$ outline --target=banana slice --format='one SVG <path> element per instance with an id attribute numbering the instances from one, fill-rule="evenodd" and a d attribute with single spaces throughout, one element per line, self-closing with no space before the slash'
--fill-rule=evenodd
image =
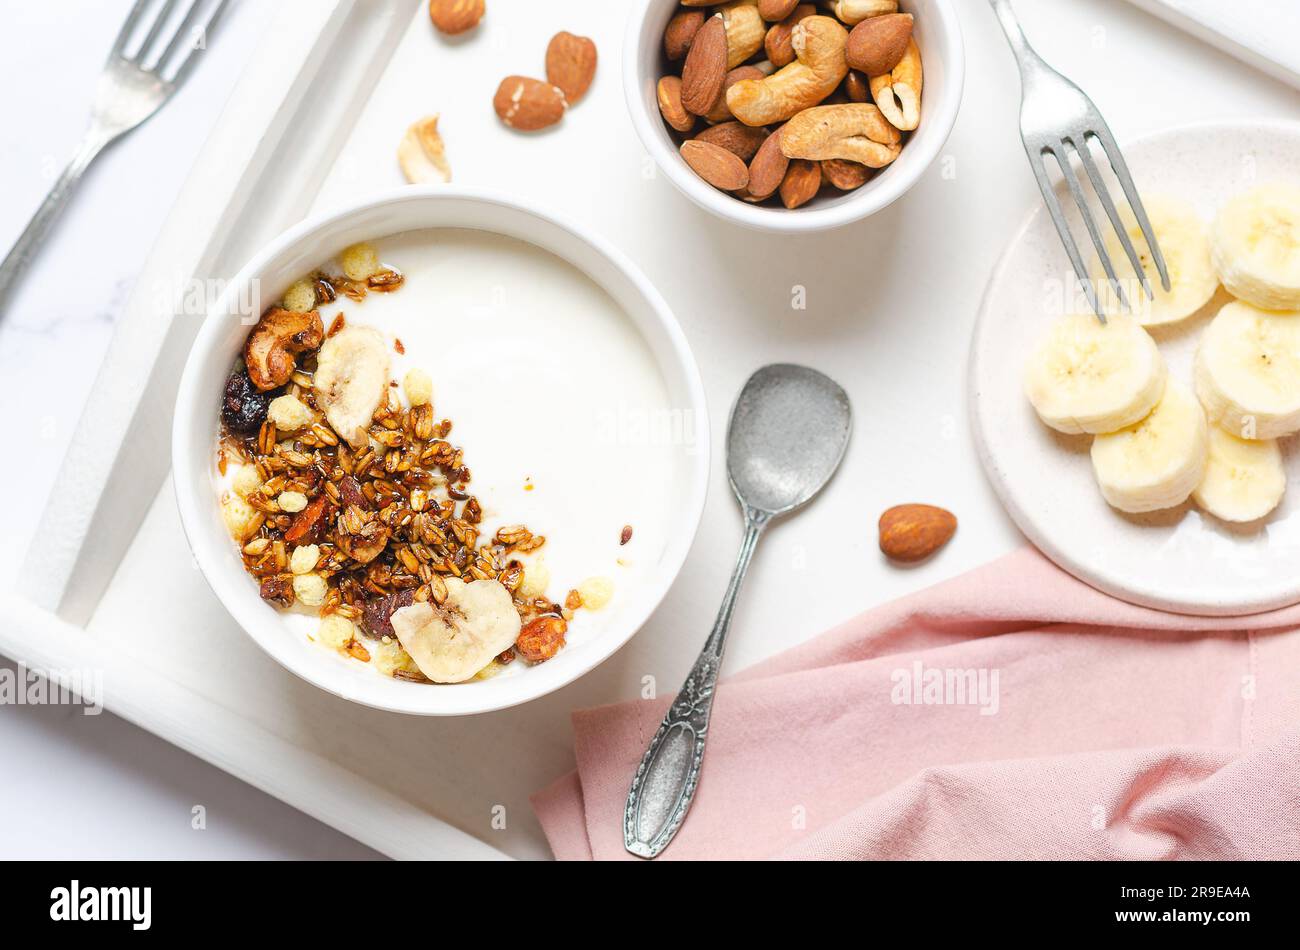
<path id="1" fill-rule="evenodd" d="M 1257 439 L 1275 438 L 1300 430 L 1300 313 L 1261 310 L 1240 301 L 1224 306 L 1204 331 L 1197 352 L 1195 364 L 1195 387 L 1211 422 L 1242 438 Z"/>
<path id="2" fill-rule="evenodd" d="M 392 614 L 391 623 L 399 641 L 425 676 L 437 683 L 454 683 L 469 680 L 486 667 L 502 652 L 514 645 L 521 628 L 521 621 L 508 590 L 496 580 L 478 580 L 467 583 L 453 577 L 445 578 L 448 595 L 443 604 L 415 603 Z"/>
<path id="3" fill-rule="evenodd" d="M 1153 292 L 1153 299 L 1148 299 L 1144 290 L 1131 279 L 1132 269 L 1118 234 L 1110 230 L 1104 243 L 1135 318 L 1144 326 L 1164 324 L 1182 320 L 1201 309 L 1213 296 L 1220 280 L 1212 262 L 1208 229 L 1190 204 L 1165 196 L 1144 194 L 1143 203 L 1166 263 L 1172 289 L 1164 291 L 1151 251 L 1130 207 L 1126 203 L 1120 210 L 1120 215 Z M 1093 261 L 1091 273 L 1099 288 L 1108 288 L 1107 277 L 1099 257 Z M 1104 293 L 1109 312 L 1116 314 L 1125 312 L 1113 293 Z"/>
<path id="4" fill-rule="evenodd" d="M 1093 314 L 1075 314 L 1058 321 L 1028 363 L 1025 378 L 1025 393 L 1045 425 L 1068 434 L 1112 432 L 1139 421 L 1151 411 L 1163 392 L 1166 374 L 1164 362 L 1152 337 L 1131 318 L 1116 316 L 1103 325 Z"/>
<path id="5" fill-rule="evenodd" d="M 1103 496 L 1110 505 L 1122 511 L 1136 513 L 1152 511 L 1176 506 L 1185 501 L 1201 482 L 1207 465 L 1208 429 L 1203 410 L 1189 390 L 1181 384 L 1170 380 L 1161 399 L 1151 414 L 1137 424 L 1113 433 L 1098 435 L 1094 440 L 1091 451 L 1093 466 Z"/>
<path id="6" fill-rule="evenodd" d="M 384 337 L 371 327 L 347 326 L 325 341 L 319 352 L 317 369 L 313 381 L 318 403 L 333 428 L 355 449 L 363 449 L 370 441 L 366 430 L 381 402 L 385 399 L 389 381 L 389 354 Z"/>
<path id="7" fill-rule="evenodd" d="M 1228 201 L 1221 209 L 1214 223 L 1212 234 L 1213 261 L 1223 285 L 1235 296 L 1263 309 L 1282 310 L 1300 310 L 1300 185 L 1279 182 L 1259 186 Z"/>
<path id="8" fill-rule="evenodd" d="M 1202 509 L 1223 520 L 1231 522 L 1251 522 L 1263 517 L 1277 507 L 1285 491 L 1286 479 L 1281 453 L 1276 440 L 1243 440 L 1215 426 L 1210 428 L 1208 463 L 1203 479 L 1193 494 L 1194 500 Z"/>

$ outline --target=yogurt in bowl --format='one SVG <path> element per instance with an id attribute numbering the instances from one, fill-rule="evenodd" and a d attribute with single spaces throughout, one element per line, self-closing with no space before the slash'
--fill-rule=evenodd
<path id="1" fill-rule="evenodd" d="M 241 273 L 201 331 L 182 381 L 174 432 L 176 483 L 183 523 L 200 567 L 229 612 L 259 644 L 289 669 L 332 692 L 376 707 L 421 714 L 465 714 L 509 706 L 548 693 L 598 664 L 634 634 L 661 599 L 680 567 L 698 524 L 707 480 L 709 435 L 699 375 L 679 328 L 659 296 L 621 255 L 574 227 L 511 199 L 480 192 L 439 187 L 411 188 L 301 225 L 272 244 Z M 240 314 L 237 303 L 260 297 L 258 313 L 304 276 L 319 271 L 356 241 L 371 241 L 383 266 L 403 277 L 399 291 L 316 301 L 322 327 L 371 327 L 389 346 L 388 376 L 396 394 L 408 370 L 422 371 L 432 380 L 434 417 L 454 423 L 446 441 L 463 450 L 470 492 L 482 510 L 475 527 L 485 539 L 523 523 L 546 543 L 517 555 L 526 577 L 566 616 L 565 647 L 545 662 L 496 664 L 492 676 L 443 686 L 380 675 L 343 649 L 322 649 L 319 616 L 299 603 L 284 611 L 263 599 L 222 519 L 221 502 L 233 489 L 219 468 L 219 409 L 224 388 L 258 314 Z M 387 652 L 359 636 L 362 654 Z"/>

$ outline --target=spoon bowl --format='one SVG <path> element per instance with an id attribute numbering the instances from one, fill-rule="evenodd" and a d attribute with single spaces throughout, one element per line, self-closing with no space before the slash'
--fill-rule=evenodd
<path id="1" fill-rule="evenodd" d="M 756 371 L 746 383 L 733 409 L 728 429 L 727 466 L 731 486 L 743 505 L 771 515 L 784 514 L 807 503 L 829 480 L 844 457 L 853 420 L 847 394 L 837 383 L 816 370 L 792 364 L 773 364 Z"/>

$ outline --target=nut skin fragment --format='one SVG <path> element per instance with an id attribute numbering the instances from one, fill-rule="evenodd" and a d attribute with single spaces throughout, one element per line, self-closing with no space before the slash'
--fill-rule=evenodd
<path id="1" fill-rule="evenodd" d="M 863 73 L 851 69 L 845 80 L 843 90 L 849 101 L 860 103 L 871 103 L 871 96 L 868 79 Z"/>
<path id="2" fill-rule="evenodd" d="M 801 21 L 793 28 L 792 41 L 797 60 L 762 80 L 743 81 L 732 86 L 726 93 L 728 106 L 735 117 L 751 126 L 770 125 L 787 119 L 818 104 L 834 92 L 848 72 L 845 50 L 848 32 L 838 21 L 826 16 L 810 16 Z"/>
<path id="3" fill-rule="evenodd" d="M 680 61 L 686 57 L 696 34 L 704 22 L 704 13 L 700 10 L 680 10 L 670 21 L 664 35 L 664 52 L 669 61 Z"/>
<path id="4" fill-rule="evenodd" d="M 493 101 L 494 109 L 503 123 L 514 130 L 528 132 L 537 131 L 553 125 L 562 119 L 567 108 L 567 103 L 563 91 L 549 83 L 527 77 L 512 75 L 503 80 L 499 86 Z"/>
<path id="5" fill-rule="evenodd" d="M 797 115 L 783 127 L 781 147 L 788 158 L 813 160 L 842 159 L 858 162 L 871 168 L 883 167 L 893 161 L 901 150 L 901 134 L 883 116 L 878 108 L 872 104 L 845 103 L 812 108 Z"/>
<path id="6" fill-rule="evenodd" d="M 562 31 L 553 37 L 547 48 L 545 62 L 548 82 L 562 91 L 569 105 L 575 105 L 586 93 L 595 77 L 598 55 L 594 42 L 589 38 Z"/>
<path id="7" fill-rule="evenodd" d="M 434 26 L 441 32 L 448 35 L 456 35 L 470 30 L 479 23 L 485 12 L 485 0 L 430 0 L 429 7 L 430 18 Z"/>
<path id="8" fill-rule="evenodd" d="M 684 64 L 682 75 L 682 103 L 686 110 L 696 115 L 707 115 L 723 92 L 727 68 L 727 37 L 723 18 L 720 14 L 709 18 L 696 34 Z"/>
<path id="9" fill-rule="evenodd" d="M 264 315 L 248 337 L 244 350 L 244 357 L 250 379 L 257 389 L 264 392 L 282 386 L 288 382 L 296 367 L 296 355 L 318 348 L 324 340 L 324 328 L 318 311 L 299 313 L 274 307 Z"/>
<path id="10" fill-rule="evenodd" d="M 697 118 L 685 109 L 681 101 L 682 80 L 674 75 L 661 78 L 657 86 L 657 99 L 661 113 L 665 121 L 676 131 L 684 133 L 691 131 Z"/>
<path id="11" fill-rule="evenodd" d="M 957 519 L 951 512 L 939 507 L 922 504 L 907 504 L 889 508 L 881 515 L 878 526 L 880 550 L 892 560 L 907 563 L 923 560 L 931 555 L 949 541 L 957 529 Z"/>
<path id="12" fill-rule="evenodd" d="M 911 14 L 890 14 L 865 20 L 855 26 L 850 33 L 846 49 L 846 57 L 851 69 L 859 70 L 869 76 L 883 75 L 894 69 L 903 58 L 911 41 L 913 28 L 913 18 Z"/>
<path id="13" fill-rule="evenodd" d="M 805 204 L 818 194 L 822 181 L 820 163 L 804 160 L 792 160 L 780 187 L 780 196 L 785 207 L 792 210 Z"/>
<path id="14" fill-rule="evenodd" d="M 914 130 L 919 124 L 923 78 L 920 54 L 915 41 L 911 39 L 901 60 L 887 75 L 870 77 L 870 88 L 873 98 L 888 121 L 902 131 Z"/>
<path id="15" fill-rule="evenodd" d="M 561 617 L 546 616 L 538 618 L 525 625 L 521 630 L 516 643 L 516 649 L 519 655 L 531 663 L 540 663 L 554 657 L 564 645 L 567 628 L 567 622 Z"/>
<path id="16" fill-rule="evenodd" d="M 734 191 L 747 187 L 749 179 L 748 167 L 738 156 L 718 145 L 696 139 L 683 143 L 680 150 L 683 159 L 700 177 L 715 187 L 725 191 Z"/>

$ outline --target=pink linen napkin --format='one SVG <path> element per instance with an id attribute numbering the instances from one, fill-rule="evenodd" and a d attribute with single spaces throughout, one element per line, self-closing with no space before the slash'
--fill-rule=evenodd
<path id="1" fill-rule="evenodd" d="M 718 689 L 700 788 L 684 827 L 660 860 L 713 858 L 972 859 L 1136 858 L 1231 859 L 1300 858 L 1300 607 L 1239 618 L 1191 618 L 1133 606 L 1108 597 L 1069 576 L 1032 549 L 1025 549 L 946 583 L 864 613 L 826 634 L 727 679 Z M 573 716 L 578 768 L 531 798 L 552 848 L 559 859 L 631 859 L 622 844 L 622 811 L 631 776 L 671 697 L 580 711 Z"/>

